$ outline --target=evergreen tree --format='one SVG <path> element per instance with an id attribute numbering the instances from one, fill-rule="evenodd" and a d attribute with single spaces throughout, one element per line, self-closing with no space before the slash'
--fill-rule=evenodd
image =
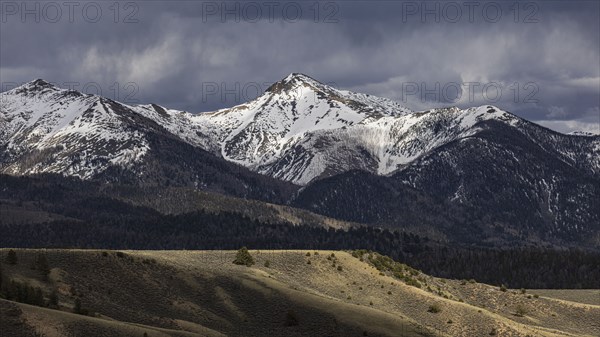
<path id="1" fill-rule="evenodd" d="M 12 248 L 11 251 L 10 249 L 6 258 L 6 262 L 11 265 L 16 265 L 18 260 L 17 257 L 16 253 Z"/>
<path id="2" fill-rule="evenodd" d="M 53 290 L 50 295 L 49 298 L 49 306 L 55 308 L 57 308 L 59 303 L 58 296 L 57 292 Z"/>
<path id="3" fill-rule="evenodd" d="M 32 286 L 31 290 L 33 294 L 33 301 L 31 304 L 39 306 L 45 306 L 45 304 L 42 290 L 40 289 L 42 288 L 37 287 L 33 288 Z"/>
<path id="4" fill-rule="evenodd" d="M 7 294 L 6 293 L 6 282 L 4 281 L 4 277 L 1 262 L 0 265 L 0 298 L 6 298 Z"/>
<path id="5" fill-rule="evenodd" d="M 232 262 L 235 264 L 242 265 L 251 266 L 255 263 L 253 258 L 246 247 L 241 247 L 237 252 L 235 260 Z"/>
<path id="6" fill-rule="evenodd" d="M 81 300 L 78 298 L 75 300 L 73 312 L 77 314 L 81 314 L 82 310 Z"/>
<path id="7" fill-rule="evenodd" d="M 46 256 L 43 254 L 39 254 L 36 259 L 36 269 L 41 272 L 42 276 L 46 279 L 50 272 L 50 270 Z"/>
<path id="8" fill-rule="evenodd" d="M 75 301 L 75 303 L 73 312 L 80 315 L 87 315 L 89 314 L 88 310 L 82 307 L 81 299 L 79 298 L 78 297 Z"/>

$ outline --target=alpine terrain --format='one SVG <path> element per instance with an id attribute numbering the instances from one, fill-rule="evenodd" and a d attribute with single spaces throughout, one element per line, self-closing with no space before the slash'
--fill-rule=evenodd
<path id="1" fill-rule="evenodd" d="M 333 88 L 302 74 L 291 74 L 270 87 L 256 99 L 237 106 L 212 112 L 192 113 L 170 109 L 154 104 L 131 106 L 105 98 L 62 89 L 42 80 L 36 80 L 0 94 L 0 173 L 15 176 L 49 173 L 127 185 L 183 187 L 292 206 L 340 220 L 380 227 L 401 228 L 442 240 L 489 245 L 501 245 L 519 243 L 597 246 L 600 242 L 600 136 L 584 134 L 562 135 L 493 106 L 483 106 L 461 109 L 454 107 L 424 111 L 412 111 L 388 99 Z"/>

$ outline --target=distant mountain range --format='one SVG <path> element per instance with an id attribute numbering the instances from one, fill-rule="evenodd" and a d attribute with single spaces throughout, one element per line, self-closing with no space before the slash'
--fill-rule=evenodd
<path id="1" fill-rule="evenodd" d="M 119 184 L 141 186 L 178 186 L 298 207 L 334 218 L 370 225 L 406 229 L 444 240 L 489 245 L 552 243 L 595 247 L 600 243 L 600 136 L 584 134 L 566 135 L 552 131 L 493 106 L 436 109 L 414 112 L 390 100 L 332 88 L 302 74 L 292 74 L 273 85 L 262 95 L 254 100 L 228 109 L 196 114 L 166 108 L 155 104 L 132 106 L 101 97 L 58 88 L 40 79 L 0 94 L 0 174 L 29 175 L 52 173 Z"/>

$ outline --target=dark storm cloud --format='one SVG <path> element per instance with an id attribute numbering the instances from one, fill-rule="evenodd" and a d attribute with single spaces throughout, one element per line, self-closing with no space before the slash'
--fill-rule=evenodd
<path id="1" fill-rule="evenodd" d="M 414 109 L 453 105 L 464 107 L 481 104 L 493 104 L 558 130 L 587 129 L 599 131 L 600 77 L 599 4 L 592 1 L 500 2 L 395 2 L 391 1 L 301 2 L 239 2 L 231 1 L 226 3 L 185 1 L 122 2 L 115 8 L 113 2 L 78 2 L 71 15 L 61 1 L 62 15 L 58 20 L 46 2 L 28 2 L 30 12 L 23 17 L 23 2 L 3 2 L 0 14 L 0 79 L 4 88 L 40 77 L 61 84 L 77 81 L 79 90 L 91 82 L 98 83 L 90 91 L 100 88 L 105 96 L 131 102 L 154 102 L 171 107 L 195 112 L 211 110 L 240 103 L 292 72 L 302 72 L 337 87 L 393 98 Z M 36 3 L 39 7 L 39 24 L 35 18 Z M 457 98 L 457 87 L 462 89 L 461 98 Z M 206 94 L 217 86 L 217 93 Z M 103 12 L 96 16 L 97 6 Z"/>

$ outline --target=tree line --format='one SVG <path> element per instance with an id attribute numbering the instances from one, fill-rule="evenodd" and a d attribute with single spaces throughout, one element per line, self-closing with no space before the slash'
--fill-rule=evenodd
<path id="1" fill-rule="evenodd" d="M 343 250 L 368 249 L 391 257 L 434 276 L 459 279 L 475 279 L 482 282 L 519 288 L 597 288 L 597 281 L 600 277 L 600 253 L 591 251 L 535 247 L 519 248 L 493 248 L 452 246 L 410 233 L 370 227 L 357 227 L 346 230 L 307 226 L 294 226 L 287 224 L 262 223 L 237 214 L 224 212 L 216 214 L 199 211 L 180 215 L 169 215 L 133 216 L 134 212 L 122 212 L 118 209 L 100 214 L 95 219 L 79 220 L 58 220 L 36 224 L 0 225 L 0 246 L 36 248 L 85 248 L 108 249 L 193 250 L 234 249 L 245 246 L 251 249 L 304 249 Z"/>

